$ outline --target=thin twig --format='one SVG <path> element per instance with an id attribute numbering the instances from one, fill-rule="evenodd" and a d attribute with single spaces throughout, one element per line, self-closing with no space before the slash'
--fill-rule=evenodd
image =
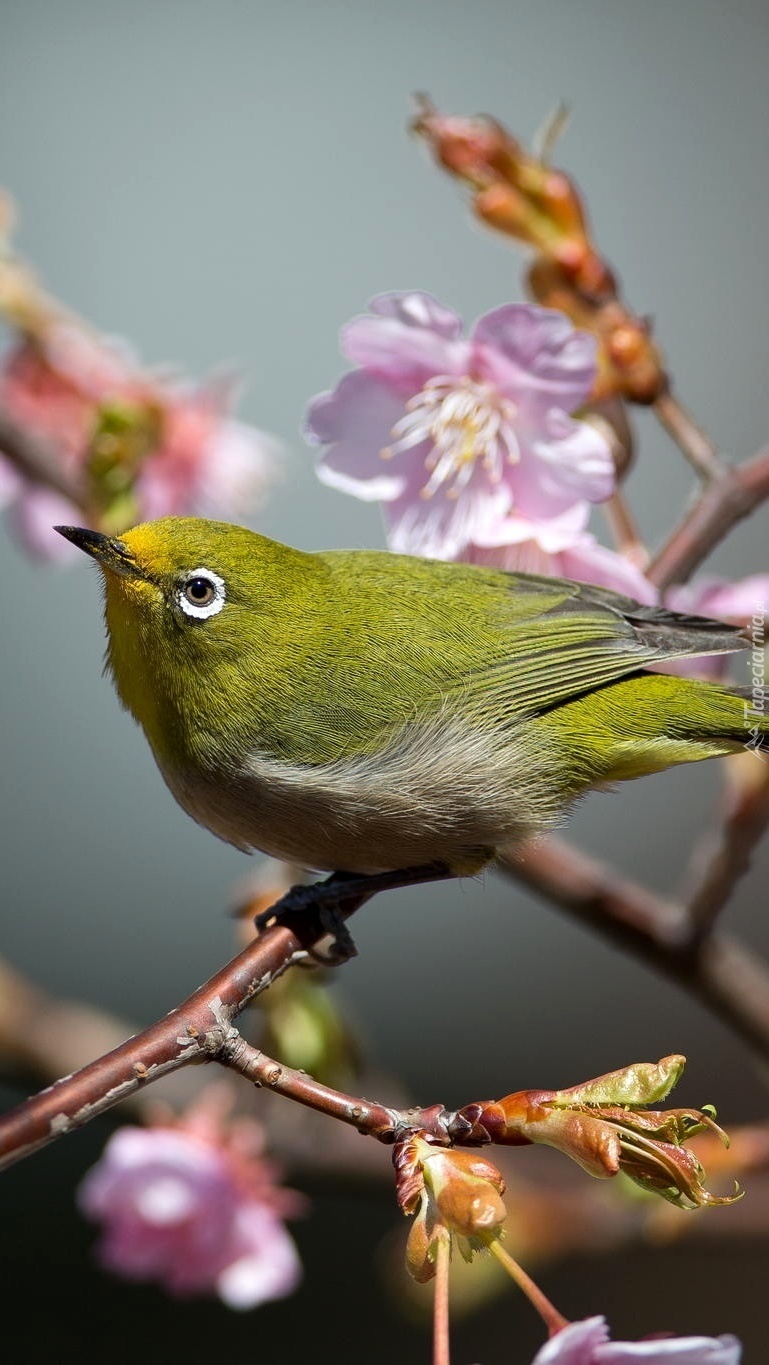
<path id="1" fill-rule="evenodd" d="M 612 496 L 604 505 L 603 509 L 613 537 L 616 550 L 642 571 L 646 571 L 650 556 L 624 493 L 618 488 Z"/>
<path id="2" fill-rule="evenodd" d="M 551 1337 L 568 1326 L 569 1322 L 554 1306 L 520 1265 L 505 1249 L 497 1238 L 489 1242 L 489 1249 L 525 1295 L 543 1320 Z"/>
<path id="3" fill-rule="evenodd" d="M 433 1365 L 450 1365 L 449 1302 L 451 1252 L 451 1236 L 443 1229 L 438 1229 L 435 1262 L 433 1336 Z"/>
<path id="4" fill-rule="evenodd" d="M 686 581 L 730 530 L 769 497 L 769 449 L 764 449 L 739 466 L 727 466 L 724 474 L 705 487 L 695 502 L 686 513 L 653 560 L 647 575 L 657 586 L 663 589 L 673 584 Z"/>
<path id="5" fill-rule="evenodd" d="M 305 1072 L 285 1066 L 253 1046 L 232 1029 L 219 1050 L 212 1052 L 211 1058 L 242 1075 L 258 1087 L 263 1087 L 293 1100 L 308 1108 L 351 1125 L 363 1133 L 390 1142 L 402 1127 L 421 1127 L 424 1116 L 420 1110 L 408 1111 L 408 1118 L 404 1121 L 404 1111 L 390 1108 L 334 1089 L 321 1083 Z"/>
<path id="6" fill-rule="evenodd" d="M 703 940 L 693 931 L 685 904 L 666 900 L 594 860 L 560 840 L 548 838 L 507 855 L 500 863 L 503 871 L 688 990 L 764 1058 L 769 1058 L 769 965 L 732 937 L 713 933 Z"/>
<path id="7" fill-rule="evenodd" d="M 736 884 L 749 870 L 754 850 L 769 826 L 769 782 L 762 771 L 758 771 L 760 782 L 750 785 L 743 782 L 735 788 L 727 789 L 727 805 L 717 847 L 710 855 L 700 882 L 688 900 L 688 912 L 693 934 L 701 940 L 710 933 L 719 914 L 728 902 Z M 741 762 L 769 763 L 765 756 L 757 751 L 745 755 Z M 707 845 L 709 853 L 713 839 L 708 839 Z"/>
<path id="8" fill-rule="evenodd" d="M 694 421 L 688 412 L 668 389 L 657 397 L 652 406 L 655 413 L 667 432 L 700 477 L 707 482 L 720 478 L 726 473 L 727 467 L 710 438 Z"/>

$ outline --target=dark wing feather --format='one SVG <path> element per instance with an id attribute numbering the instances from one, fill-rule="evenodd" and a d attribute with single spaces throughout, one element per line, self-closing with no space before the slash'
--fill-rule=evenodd
<path id="1" fill-rule="evenodd" d="M 461 680 L 461 684 L 475 699 L 490 701 L 510 720 L 546 711 L 635 672 L 651 669 L 666 661 L 683 657 L 738 651 L 747 647 L 743 632 L 707 618 L 679 614 L 662 607 L 642 605 L 607 589 L 574 582 L 513 574 L 508 577 L 514 608 L 508 629 L 500 634 L 499 644 L 506 647 L 488 666 Z M 564 596 L 541 612 L 537 612 L 538 595 L 546 588 L 552 595 L 561 587 Z M 534 612 L 528 614 L 523 603 L 526 598 Z"/>

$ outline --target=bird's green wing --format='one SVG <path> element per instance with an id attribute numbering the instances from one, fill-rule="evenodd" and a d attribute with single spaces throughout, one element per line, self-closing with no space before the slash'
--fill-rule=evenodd
<path id="1" fill-rule="evenodd" d="M 389 554 L 334 551 L 318 556 L 328 573 L 323 628 L 313 636 L 311 669 L 323 671 L 322 707 L 315 693 L 306 710 L 329 752 L 365 750 L 389 725 L 409 720 L 446 701 L 510 724 L 541 713 L 636 672 L 676 657 L 744 649 L 744 639 L 724 625 L 640 605 L 607 589 L 565 580 Z M 311 677 L 310 665 L 301 675 Z"/>
<path id="2" fill-rule="evenodd" d="M 541 579 L 511 573 L 507 578 L 515 604 L 509 629 L 499 631 L 498 644 L 506 649 L 506 657 L 499 657 L 457 682 L 467 693 L 481 697 L 493 689 L 497 708 L 512 719 L 541 713 L 640 670 L 649 669 L 671 659 L 745 649 L 745 639 L 737 630 L 705 618 L 681 615 L 656 606 L 645 606 L 600 587 L 563 580 Z M 560 592 L 560 597 L 543 611 L 537 608 L 546 593 Z"/>

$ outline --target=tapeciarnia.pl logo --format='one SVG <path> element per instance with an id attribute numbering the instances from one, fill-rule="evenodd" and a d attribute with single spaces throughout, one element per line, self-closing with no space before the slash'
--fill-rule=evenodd
<path id="1" fill-rule="evenodd" d="M 761 730 L 761 723 L 766 713 L 766 659 L 765 655 L 766 633 L 766 603 L 760 602 L 756 604 L 750 623 L 751 653 L 749 667 L 751 678 L 751 692 L 744 704 L 744 725 L 747 732 L 746 748 L 764 761 L 767 756 L 763 749 L 763 736 Z"/>

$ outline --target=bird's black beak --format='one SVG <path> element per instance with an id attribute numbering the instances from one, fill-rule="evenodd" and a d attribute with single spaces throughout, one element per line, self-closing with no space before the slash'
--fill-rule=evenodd
<path id="1" fill-rule="evenodd" d="M 97 561 L 103 568 L 123 577 L 136 578 L 145 577 L 127 546 L 118 538 L 112 538 L 91 529 L 67 526 L 57 526 L 53 529 Z"/>

